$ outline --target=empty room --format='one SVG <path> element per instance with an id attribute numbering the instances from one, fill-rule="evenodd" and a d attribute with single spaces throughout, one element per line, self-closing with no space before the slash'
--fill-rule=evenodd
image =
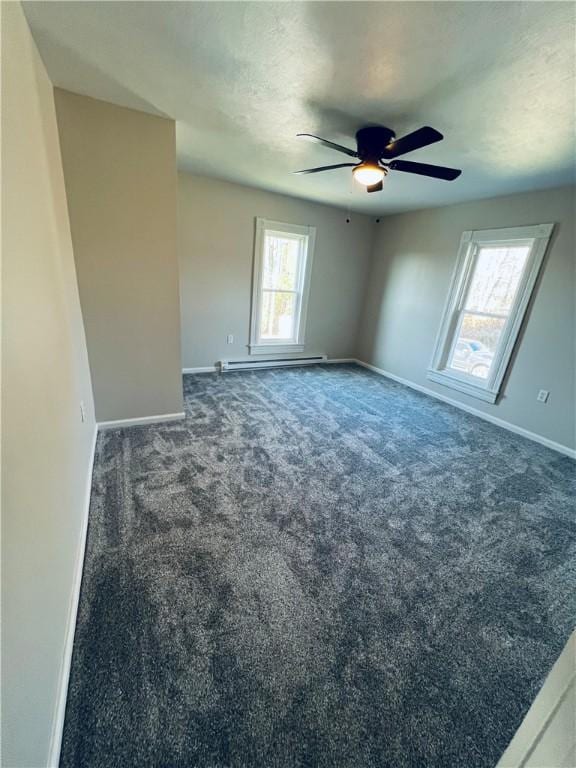
<path id="1" fill-rule="evenodd" d="M 2 356 L 1 395 L 1 766 L 12 768 L 576 768 L 576 4 L 562 1 L 296 2 L 1 1 Z"/>

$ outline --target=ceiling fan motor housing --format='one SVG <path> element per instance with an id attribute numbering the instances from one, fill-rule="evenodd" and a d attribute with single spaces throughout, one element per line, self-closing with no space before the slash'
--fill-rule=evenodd
<path id="1" fill-rule="evenodd" d="M 377 164 L 379 160 L 383 157 L 386 147 L 395 136 L 395 132 L 383 126 L 369 126 L 361 129 L 356 133 L 357 151 L 359 158 L 363 161 L 368 161 Z"/>

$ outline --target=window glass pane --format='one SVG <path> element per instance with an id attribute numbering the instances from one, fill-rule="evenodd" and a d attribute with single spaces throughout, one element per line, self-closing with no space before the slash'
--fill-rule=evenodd
<path id="1" fill-rule="evenodd" d="M 512 247 L 481 247 L 476 259 L 476 264 L 465 304 L 465 309 L 481 312 L 508 315 L 511 309 L 522 275 L 531 246 L 514 246 Z"/>
<path id="2" fill-rule="evenodd" d="M 300 249 L 300 239 L 267 234 L 265 238 L 264 248 L 263 279 L 263 289 L 288 290 L 296 290 L 298 281 L 298 265 Z"/>
<path id="3" fill-rule="evenodd" d="M 506 319 L 504 318 L 486 316 L 465 312 L 462 321 L 457 339 L 452 351 L 448 364 L 449 368 L 483 379 L 487 379 Z"/>
<path id="4" fill-rule="evenodd" d="M 281 292 L 262 290 L 262 306 L 260 324 L 260 339 L 265 340 L 290 340 L 294 338 L 295 333 L 295 314 L 297 293 Z"/>

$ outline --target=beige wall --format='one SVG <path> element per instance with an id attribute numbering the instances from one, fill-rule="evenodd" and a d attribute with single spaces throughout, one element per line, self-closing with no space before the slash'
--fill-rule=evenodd
<path id="1" fill-rule="evenodd" d="M 375 243 L 365 310 L 358 347 L 360 358 L 398 376 L 566 446 L 575 447 L 575 286 L 574 187 L 535 192 L 386 217 L 381 224 Z M 548 223 L 556 224 L 544 268 L 510 374 L 499 403 L 492 405 L 430 381 L 426 376 L 463 231 Z M 538 403 L 535 398 L 539 389 L 550 390 L 548 404 Z"/>
<path id="2" fill-rule="evenodd" d="M 176 185 L 175 126 L 172 121 L 56 89 L 55 98 L 81 303 L 85 324 L 98 422 L 182 412 L 178 273 L 176 246 Z"/>
<path id="3" fill-rule="evenodd" d="M 226 182 L 180 173 L 179 178 L 179 215 L 178 219 L 182 317 L 182 361 L 184 367 L 210 366 L 222 359 L 248 356 L 255 217 L 262 217 L 298 225 L 314 225 L 317 229 L 306 332 L 306 352 L 326 353 L 331 357 L 353 356 L 368 265 L 374 223 L 371 217 L 356 214 L 351 216 L 351 224 L 346 223 L 346 213 L 341 210 Z M 226 344 L 227 334 L 234 334 L 234 344 Z"/>
<path id="4" fill-rule="evenodd" d="M 76 562 L 79 553 L 95 420 L 84 333 L 78 297 L 56 123 L 52 88 L 31 38 L 19 3 L 2 3 L 2 533 L 2 766 L 46 766 L 55 716 Z M 81 422 L 80 401 L 84 401 L 86 420 Z"/>

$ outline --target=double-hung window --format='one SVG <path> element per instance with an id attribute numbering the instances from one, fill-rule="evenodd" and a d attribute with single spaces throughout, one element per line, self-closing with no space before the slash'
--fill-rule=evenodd
<path id="1" fill-rule="evenodd" d="M 543 225 L 484 231 L 471 231 L 463 233 L 457 262 L 428 377 L 433 381 L 490 402 L 496 402 L 543 259 L 553 226 Z"/>
<path id="2" fill-rule="evenodd" d="M 255 250 L 253 280 L 250 350 L 251 354 L 268 354 L 280 352 L 299 352 L 304 349 L 306 318 L 315 235 L 315 227 L 293 225 L 257 218 L 256 223 Z"/>

